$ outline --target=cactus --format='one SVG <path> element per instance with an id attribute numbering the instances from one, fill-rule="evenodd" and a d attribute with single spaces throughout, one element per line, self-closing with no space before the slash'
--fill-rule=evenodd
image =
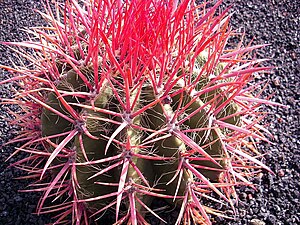
<path id="1" fill-rule="evenodd" d="M 259 111 L 261 104 L 276 104 L 260 98 L 255 86 L 251 84 L 253 74 L 271 69 L 257 66 L 262 61 L 249 58 L 249 53 L 263 45 L 242 47 L 242 42 L 234 48 L 225 48 L 229 38 L 238 35 L 230 30 L 228 10 L 215 14 L 222 1 L 208 8 L 205 3 L 196 5 L 192 0 L 180 1 L 114 1 L 70 0 L 64 4 L 54 3 L 55 12 L 49 2 L 45 7 L 45 13 L 39 12 L 50 25 L 46 27 L 31 28 L 31 41 L 5 43 L 19 48 L 15 50 L 29 61 L 31 65 L 11 67 L 1 66 L 15 75 L 2 83 L 13 82 L 19 86 L 13 99 L 2 99 L 2 104 L 18 104 L 21 110 L 14 113 L 16 120 L 12 121 L 22 127 L 20 135 L 10 142 L 23 142 L 13 155 L 21 151 L 29 152 L 30 156 L 12 164 L 30 173 L 23 178 L 38 178 L 31 190 L 43 192 L 38 208 L 38 213 L 56 213 L 56 223 L 65 222 L 71 217 L 72 224 L 88 224 L 108 209 L 114 209 L 116 224 L 147 224 L 144 214 L 149 213 L 163 220 L 150 206 L 155 199 L 161 198 L 178 208 L 177 223 L 211 224 L 211 216 L 227 216 L 204 204 L 205 200 L 220 202 L 233 208 L 236 197 L 235 187 L 239 185 L 251 185 L 250 178 L 257 170 L 269 168 L 259 161 L 260 155 L 255 146 L 259 140 L 268 141 L 264 134 L 269 132 L 259 124 L 265 113 Z M 23 48 L 31 48 L 33 53 L 27 53 Z M 53 204 L 49 207 L 47 199 Z"/>

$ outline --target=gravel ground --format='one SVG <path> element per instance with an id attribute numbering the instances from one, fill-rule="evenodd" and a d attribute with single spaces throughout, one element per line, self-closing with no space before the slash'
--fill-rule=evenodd
<path id="1" fill-rule="evenodd" d="M 276 93 L 272 100 L 287 105 L 289 108 L 268 107 L 267 109 L 270 113 L 269 117 L 265 120 L 265 124 L 274 135 L 274 145 L 261 144 L 260 149 L 266 153 L 265 159 L 266 163 L 275 172 L 275 176 L 264 174 L 253 181 L 260 185 L 257 191 L 247 188 L 240 188 L 239 192 L 241 201 L 238 208 L 239 214 L 235 220 L 218 220 L 216 224 L 224 224 L 235 225 L 242 224 L 261 225 L 265 224 L 276 225 L 295 225 L 300 224 L 299 193 L 299 164 L 300 158 L 299 149 L 300 143 L 299 126 L 300 66 L 300 16 L 300 4 L 295 0 L 224 0 L 224 6 L 232 5 L 233 16 L 232 21 L 233 28 L 246 31 L 246 41 L 254 40 L 254 44 L 270 43 L 269 46 L 257 52 L 257 57 L 266 57 L 272 59 L 267 63 L 277 67 L 270 73 L 259 79 L 268 80 L 269 84 L 264 94 L 266 95 Z M 14 179 L 22 174 L 15 168 L 8 168 L 9 164 L 21 158 L 21 155 L 7 162 L 4 161 L 13 151 L 13 146 L 5 146 L 0 149 L 0 225 L 42 225 L 50 222 L 49 217 L 33 215 L 39 198 L 39 194 L 29 193 L 19 193 L 17 189 L 24 189 L 28 182 Z M 0 0 L 0 41 L 18 41 L 26 38 L 26 34 L 19 29 L 26 27 L 39 25 L 42 21 L 31 9 L 36 8 L 41 8 L 39 1 L 27 0 Z M 0 106 L 0 146 L 14 136 L 16 128 L 9 126 L 4 119 L 10 117 L 6 109 Z M 0 44 L 0 64 L 11 64 L 10 60 L 15 60 L 10 50 Z M 6 97 L 10 96 L 11 86 L 1 86 L 0 95 Z M 8 74 L 4 71 L 0 71 L 0 80 L 4 79 Z"/>

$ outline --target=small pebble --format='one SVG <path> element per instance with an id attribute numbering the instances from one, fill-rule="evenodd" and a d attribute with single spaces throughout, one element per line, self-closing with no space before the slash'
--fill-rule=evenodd
<path id="1" fill-rule="evenodd" d="M 262 221 L 258 219 L 253 219 L 250 221 L 250 225 L 265 225 L 265 222 Z"/>
<path id="2" fill-rule="evenodd" d="M 283 177 L 285 174 L 284 170 L 280 169 L 278 172 L 278 176 L 281 177 Z"/>

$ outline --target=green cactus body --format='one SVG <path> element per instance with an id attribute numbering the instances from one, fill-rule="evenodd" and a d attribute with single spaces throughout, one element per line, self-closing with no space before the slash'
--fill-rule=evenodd
<path id="1" fill-rule="evenodd" d="M 170 182 L 172 180 L 178 169 L 179 162 L 181 153 L 183 153 L 185 148 L 184 144 L 181 140 L 176 137 L 172 135 L 172 136 L 166 138 L 155 143 L 154 148 L 156 150 L 155 153 L 163 157 L 172 157 L 175 159 L 161 161 L 159 160 L 153 161 L 153 170 L 155 171 L 157 182 L 157 188 L 164 190 L 164 194 L 170 195 L 174 195 L 183 196 L 186 188 L 185 185 L 188 179 L 186 172 L 180 181 L 178 181 L 179 177 Z M 147 121 L 151 129 L 157 129 L 166 126 L 173 113 L 173 111 L 170 104 L 156 104 L 154 107 L 147 111 Z M 173 200 L 168 200 L 170 203 L 174 203 Z M 167 115 L 164 115 L 164 111 L 167 114 Z M 165 118 L 167 116 L 170 118 Z"/>
<path id="2" fill-rule="evenodd" d="M 76 161 L 80 163 L 85 163 L 91 160 L 99 160 L 105 157 L 110 157 L 116 154 L 115 149 L 110 149 L 105 155 L 105 147 L 108 141 L 100 135 L 107 135 L 108 131 L 113 129 L 113 126 L 100 119 L 108 119 L 107 115 L 103 113 L 88 109 L 84 109 L 81 113 L 87 117 L 86 122 L 87 130 L 97 139 L 93 139 L 82 133 L 82 147 L 80 143 L 79 135 L 76 136 L 74 143 L 76 154 Z M 95 197 L 111 193 L 111 192 L 116 191 L 116 187 L 112 187 L 108 188 L 107 186 L 101 184 L 97 184 L 94 182 L 108 183 L 112 183 L 116 181 L 113 172 L 102 174 L 91 179 L 91 177 L 106 167 L 110 165 L 110 163 L 105 163 L 104 165 L 98 166 L 92 165 L 78 166 L 77 168 L 76 175 L 79 185 L 80 198 L 82 199 Z M 107 85 L 103 85 L 100 94 L 95 98 L 94 107 L 101 108 L 107 108 L 112 97 L 111 89 Z M 91 208 L 98 209 L 105 206 L 105 205 L 109 199 L 99 200 L 89 204 Z M 83 151 L 84 151 L 86 156 L 85 157 Z"/>
<path id="3" fill-rule="evenodd" d="M 144 175 L 151 186 L 156 185 L 156 188 L 162 189 L 164 194 L 183 196 L 186 190 L 186 183 L 194 178 L 185 171 L 179 181 L 179 176 L 173 179 L 179 165 L 180 157 L 186 150 L 186 145 L 177 137 L 172 134 L 170 136 L 156 142 L 153 147 L 156 155 L 164 157 L 173 157 L 173 159 L 164 161 L 156 160 L 147 160 L 133 156 L 132 161 Z M 196 100 L 186 91 L 176 95 L 171 98 L 171 103 L 159 102 L 149 109 L 143 114 L 136 117 L 132 120 L 132 124 L 136 126 L 144 126 L 153 130 L 157 130 L 168 126 L 168 122 L 174 115 L 174 109 L 186 107 L 185 115 L 194 115 L 184 122 L 184 126 L 192 129 L 209 127 L 209 117 L 204 106 L 205 103 L 212 100 L 220 91 L 215 90 L 207 94 L 209 97 L 200 96 Z M 71 144 L 76 151 L 76 161 L 80 163 L 88 162 L 88 160 L 98 160 L 118 154 L 122 148 L 112 143 L 105 154 L 105 149 L 108 141 L 104 136 L 110 137 L 116 128 L 116 125 L 103 120 L 103 118 L 121 122 L 120 118 L 115 118 L 104 113 L 89 109 L 84 109 L 74 106 L 75 110 L 86 117 L 86 127 L 90 134 L 98 139 L 94 139 L 84 134 L 77 135 Z M 76 175 L 79 185 L 80 198 L 95 197 L 108 194 L 112 192 L 114 188 L 110 189 L 106 186 L 94 182 L 108 183 L 117 182 L 118 180 L 114 178 L 120 176 L 121 166 L 98 176 L 91 178 L 94 174 L 102 170 L 111 164 L 107 163 L 100 166 L 91 165 L 79 166 Z M 223 151 L 218 137 L 214 129 L 195 132 L 190 138 L 200 146 L 206 146 L 205 151 L 213 157 L 219 158 L 223 158 Z M 43 135 L 48 136 L 61 133 L 71 129 L 72 124 L 69 122 L 48 110 L 44 110 L 42 121 Z M 104 82 L 100 92 L 93 100 L 94 107 L 102 109 L 115 109 L 116 100 L 109 84 Z M 127 137 L 131 146 L 135 146 L 133 152 L 140 153 L 139 145 L 143 142 L 141 139 L 147 137 L 145 133 L 129 125 L 118 134 L 117 139 L 123 143 Z M 67 72 L 66 79 L 62 80 L 56 88 L 61 91 L 87 91 L 88 89 L 78 75 L 72 69 Z M 200 166 L 198 171 L 211 180 L 217 180 L 223 168 L 214 163 L 206 160 L 190 160 L 195 165 Z M 131 94 L 131 102 L 137 98 L 136 106 L 134 110 L 138 110 L 139 105 L 142 103 L 145 105 L 155 101 L 155 96 L 152 90 L 146 87 L 142 89 L 140 96 L 136 96 L 136 91 Z M 55 94 L 51 93 L 48 97 L 47 104 L 62 113 L 66 111 Z M 130 178 L 136 183 L 141 183 L 140 178 L 135 169 L 130 165 L 127 176 L 127 182 Z M 67 96 L 65 99 L 68 103 L 90 103 L 76 98 Z M 110 199 L 100 200 L 89 204 L 94 208 L 100 208 L 96 205 L 105 205 Z M 153 198 L 148 196 L 139 196 L 146 204 L 150 205 Z M 222 117 L 232 114 L 232 107 L 228 107 L 229 110 L 222 110 Z M 205 83 L 209 79 L 202 79 L 201 85 L 206 87 Z M 63 137 L 62 137 L 52 141 L 59 144 Z M 174 91 L 184 87 L 179 84 Z M 195 157 L 201 157 L 200 153 L 195 153 Z M 225 164 L 222 160 L 218 160 L 219 164 Z M 79 135 L 81 135 L 82 145 L 80 144 Z M 143 207 L 136 203 L 140 209 L 141 212 Z M 223 97 L 221 102 L 227 100 Z M 92 72 L 85 70 L 89 74 Z M 204 167 L 213 169 L 203 169 Z M 170 199 L 170 203 L 175 202 Z M 181 106 L 178 105 L 181 100 Z"/>
<path id="4" fill-rule="evenodd" d="M 204 103 L 198 98 L 196 101 L 192 102 L 192 97 L 186 92 L 183 99 L 184 105 L 190 104 L 189 105 L 186 111 L 190 114 L 197 112 L 188 120 L 185 123 L 186 126 L 191 129 L 202 128 L 209 128 L 209 118 L 208 114 L 205 109 L 197 110 L 203 107 Z M 213 128 L 208 130 L 195 132 L 192 136 L 193 140 L 200 146 L 208 145 L 205 150 L 208 154 L 214 157 L 219 158 L 223 157 L 223 151 L 220 143 L 219 138 Z M 222 168 L 214 163 L 206 160 L 194 160 L 193 164 L 214 169 L 215 168 L 221 170 Z M 212 180 L 217 180 L 220 172 L 213 170 L 198 169 L 201 173 Z M 179 102 L 178 96 L 173 97 L 174 102 Z M 177 107 L 176 103 L 174 107 Z"/>

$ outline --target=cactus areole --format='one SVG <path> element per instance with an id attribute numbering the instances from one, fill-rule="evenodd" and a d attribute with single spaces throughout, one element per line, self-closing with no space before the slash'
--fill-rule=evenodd
<path id="1" fill-rule="evenodd" d="M 115 214 L 115 224 L 148 224 L 145 214 L 150 214 L 162 220 L 159 210 L 154 210 L 151 204 L 159 198 L 163 199 L 178 212 L 176 224 L 212 224 L 211 218 L 215 216 L 230 216 L 211 207 L 215 202 L 233 208 L 237 199 L 235 187 L 239 185 L 252 185 L 249 178 L 261 169 L 269 170 L 260 160 L 256 145 L 261 140 L 266 141 L 267 130 L 259 124 L 264 115 L 260 109 L 261 104 L 275 104 L 259 98 L 261 92 L 252 83 L 253 75 L 270 69 L 259 65 L 260 61 L 250 57 L 251 51 L 264 46 L 244 46 L 242 41 L 235 47 L 227 47 L 229 38 L 241 36 L 229 28 L 230 13 L 218 9 L 222 1 L 208 5 L 209 1 L 198 4 L 191 0 L 176 1 L 114 0 L 101 1 L 95 0 L 70 0 L 63 4 L 54 1 L 45 4 L 45 12 L 39 12 L 48 24 L 47 26 L 30 28 L 30 41 L 4 43 L 15 46 L 16 52 L 28 61 L 26 65 L 12 67 L 0 66 L 14 73 L 12 77 L 0 83 L 14 82 L 18 87 L 13 99 L 2 99 L 2 104 L 17 104 L 21 110 L 14 112 L 16 119 L 10 122 L 21 127 L 20 133 L 12 142 L 23 143 L 13 155 L 23 151 L 29 153 L 27 157 L 13 164 L 29 173 L 24 178 L 36 178 L 35 183 L 28 188 L 32 191 L 42 191 L 42 196 L 37 207 L 38 213 L 54 213 L 56 223 L 89 224 L 100 217 L 109 209 Z"/>

